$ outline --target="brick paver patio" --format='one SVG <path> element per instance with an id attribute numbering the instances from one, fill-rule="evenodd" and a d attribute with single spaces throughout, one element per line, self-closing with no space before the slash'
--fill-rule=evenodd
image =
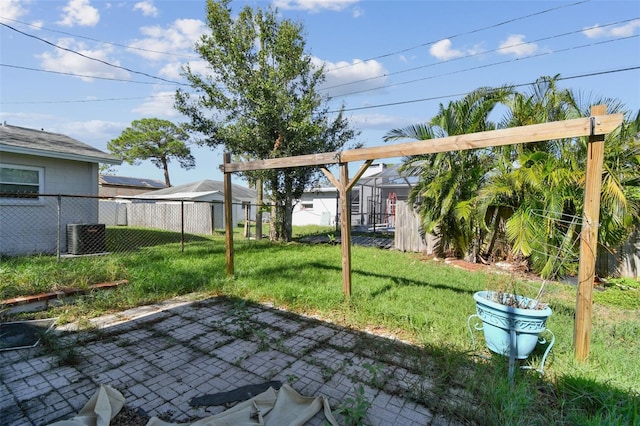
<path id="1" fill-rule="evenodd" d="M 322 395 L 327 397 L 334 411 L 349 398 L 356 398 L 356 388 L 362 385 L 364 400 L 370 403 L 365 424 L 378 425 L 433 425 L 456 424 L 437 415 L 411 398 L 420 389 L 428 388 L 430 383 L 414 369 L 416 360 L 393 356 L 393 348 L 401 343 L 264 306 L 243 303 L 222 298 L 193 302 L 184 300 L 139 308 L 94 320 L 95 329 L 75 331 L 73 325 L 56 330 L 41 347 L 0 352 L 0 424 L 5 425 L 43 425 L 75 415 L 95 392 L 101 383 L 118 389 L 126 397 L 126 406 L 143 410 L 148 415 L 175 422 L 193 421 L 225 410 L 225 406 L 191 407 L 189 402 L 193 397 L 230 390 L 246 385 L 276 380 L 289 384 L 300 393 L 307 396 Z M 320 412 L 309 424 L 322 425 L 325 417 Z M 389 349 L 389 356 L 379 355 L 382 348 Z"/>

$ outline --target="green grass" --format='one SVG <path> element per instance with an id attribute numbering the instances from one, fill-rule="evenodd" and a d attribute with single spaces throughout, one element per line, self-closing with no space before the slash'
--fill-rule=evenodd
<path id="1" fill-rule="evenodd" d="M 184 254 L 175 236 L 165 235 L 170 244 L 156 245 L 140 244 L 138 250 L 126 254 L 89 258 L 67 259 L 59 263 L 52 257 L 31 257 L 0 260 L 0 289 L 4 296 L 44 291 L 50 286 L 84 285 L 105 280 L 129 279 L 131 284 L 112 290 L 95 292 L 82 297 L 74 305 L 66 305 L 38 315 L 59 316 L 67 322 L 195 292 L 201 296 L 222 295 L 255 302 L 269 302 L 295 312 L 318 315 L 342 326 L 385 332 L 414 343 L 414 350 L 422 357 L 415 367 L 433 379 L 433 389 L 413 390 L 412 397 L 436 412 L 442 412 L 469 424 L 640 424 L 640 315 L 637 308 L 636 281 L 616 282 L 595 294 L 590 355 L 586 362 L 574 361 L 573 336 L 576 289 L 572 285 L 549 283 L 546 299 L 554 311 L 547 324 L 556 334 L 556 343 L 547 362 L 544 378 L 532 372 L 519 372 L 513 385 L 506 379 L 506 360 L 495 356 L 489 361 L 472 356 L 467 317 L 476 311 L 472 296 L 475 291 L 500 288 L 509 277 L 466 271 L 412 254 L 353 246 L 352 251 L 352 297 L 346 301 L 342 291 L 341 248 L 333 245 L 273 244 L 268 241 L 249 241 L 238 236 L 235 241 L 235 278 L 227 279 L 225 271 L 225 242 L 222 236 L 194 239 L 184 245 Z M 517 287 L 527 295 L 536 294 L 538 282 L 521 282 Z M 327 234 L 327 229 L 306 228 L 295 235 Z M 381 348 L 373 347 L 373 353 L 381 357 L 388 356 Z M 540 353 L 532 355 L 534 362 Z"/>

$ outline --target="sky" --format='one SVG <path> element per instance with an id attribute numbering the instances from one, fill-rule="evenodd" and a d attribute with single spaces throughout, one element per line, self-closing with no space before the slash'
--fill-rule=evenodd
<path id="1" fill-rule="evenodd" d="M 495 87 L 507 84 L 518 85 L 519 91 L 530 91 L 530 84 L 542 76 L 561 75 L 560 87 L 573 90 L 586 106 L 601 98 L 616 98 L 631 112 L 640 111 L 640 1 L 577 0 L 569 1 L 518 1 L 267 0 L 231 2 L 234 14 L 244 7 L 276 8 L 280 17 L 300 23 L 304 29 L 308 53 L 316 64 L 325 66 L 326 79 L 321 89 L 332 111 L 343 107 L 352 127 L 360 132 L 355 141 L 368 147 L 383 145 L 383 136 L 392 129 L 428 121 L 444 105 L 479 87 Z M 0 0 L 0 122 L 65 134 L 106 152 L 108 141 L 117 137 L 135 120 L 154 117 L 180 123 L 188 120 L 173 108 L 173 93 L 187 82 L 180 70 L 188 62 L 193 70 L 206 70 L 206 65 L 193 50 L 194 42 L 207 31 L 205 0 L 43 0 Z M 221 180 L 222 149 L 191 145 L 197 168 L 184 171 L 175 160 L 168 166 L 173 186 L 205 179 Z M 111 169 L 114 175 L 164 180 L 162 171 L 147 160 L 136 166 L 124 164 Z M 351 175 L 358 168 L 350 165 Z"/>

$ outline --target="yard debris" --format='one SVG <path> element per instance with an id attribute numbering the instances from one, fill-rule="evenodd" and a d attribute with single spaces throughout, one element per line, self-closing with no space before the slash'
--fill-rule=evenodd
<path id="1" fill-rule="evenodd" d="M 222 405 L 235 402 L 248 400 L 264 392 L 271 387 L 276 390 L 279 390 L 282 385 L 281 381 L 270 381 L 265 383 L 252 385 L 246 385 L 230 391 L 213 394 L 208 394 L 198 397 L 192 398 L 189 403 L 190 406 L 209 406 Z"/>

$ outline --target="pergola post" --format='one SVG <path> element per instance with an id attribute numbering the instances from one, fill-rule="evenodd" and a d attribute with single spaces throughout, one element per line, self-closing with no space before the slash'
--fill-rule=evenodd
<path id="1" fill-rule="evenodd" d="M 351 223 L 349 211 L 349 191 L 350 193 L 348 170 L 348 163 L 340 163 L 340 185 L 338 188 L 340 194 L 341 204 L 340 208 L 341 228 L 342 265 L 343 287 L 343 292 L 348 299 L 351 295 Z"/>
<path id="2" fill-rule="evenodd" d="M 227 171 L 226 166 L 231 162 L 231 154 L 227 152 L 223 155 L 224 187 L 224 211 L 225 225 L 226 247 L 226 275 L 229 277 L 234 275 L 234 262 L 233 239 L 233 216 L 232 193 L 231 173 Z"/>
<path id="3" fill-rule="evenodd" d="M 586 179 L 584 197 L 583 217 L 580 241 L 580 254 L 574 335 L 575 358 L 580 361 L 585 360 L 589 354 L 592 323 L 593 288 L 595 275 L 595 267 L 598 238 L 600 200 L 604 151 L 604 144 L 605 134 L 595 135 L 591 134 L 588 139 L 586 173 Z M 598 125 L 594 116 L 606 114 L 606 105 L 598 105 L 591 108 L 592 129 Z"/>

